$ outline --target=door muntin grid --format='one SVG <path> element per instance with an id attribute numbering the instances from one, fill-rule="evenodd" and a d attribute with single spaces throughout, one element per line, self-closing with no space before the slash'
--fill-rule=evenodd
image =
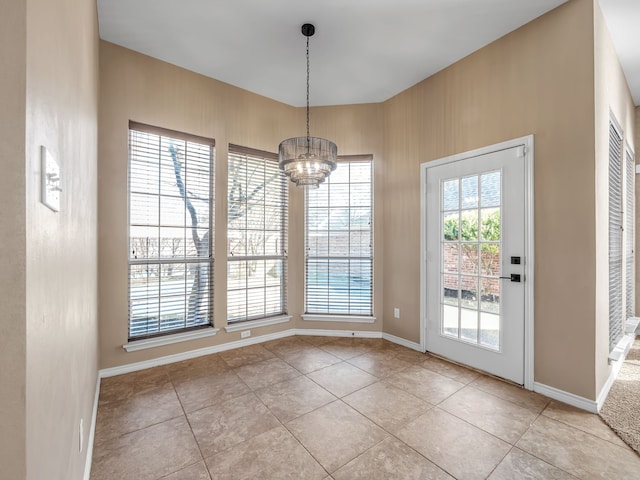
<path id="1" fill-rule="evenodd" d="M 440 184 L 440 206 L 441 304 L 440 333 L 445 337 L 500 352 L 501 342 L 500 274 L 502 243 L 501 221 L 502 217 L 501 191 L 502 173 L 499 169 L 472 175 L 442 180 Z"/>

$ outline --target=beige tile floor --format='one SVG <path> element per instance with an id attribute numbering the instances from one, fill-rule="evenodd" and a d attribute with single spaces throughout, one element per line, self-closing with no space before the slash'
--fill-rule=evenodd
<path id="1" fill-rule="evenodd" d="M 598 417 L 449 362 L 401 347 L 383 340 L 296 336 L 102 380 L 100 393 L 91 480 L 315 479 L 319 480 L 432 479 L 640 479 L 640 459 Z"/>

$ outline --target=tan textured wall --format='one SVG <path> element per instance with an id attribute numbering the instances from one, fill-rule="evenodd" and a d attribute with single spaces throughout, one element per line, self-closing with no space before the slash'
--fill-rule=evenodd
<path id="1" fill-rule="evenodd" d="M 595 60 L 595 111 L 596 191 L 596 270 L 597 274 L 596 295 L 596 341 L 595 346 L 596 396 L 600 391 L 610 375 L 610 368 L 608 364 L 609 342 L 609 311 L 608 290 L 609 286 L 608 237 L 608 213 L 609 123 L 611 114 L 621 126 L 624 135 L 623 142 L 633 149 L 635 144 L 634 133 L 635 115 L 633 101 L 602 13 L 597 0 L 594 4 Z"/>
<path id="2" fill-rule="evenodd" d="M 595 222 L 593 5 L 592 0 L 574 0 L 537 19 L 395 97 L 385 103 L 385 132 L 384 331 L 417 342 L 419 338 L 420 313 L 419 308 L 420 190 L 419 167 L 421 163 L 529 134 L 535 134 L 535 381 L 589 398 L 595 398 L 595 257 L 596 247 Z M 393 320 L 393 307 L 401 308 L 401 319 Z"/>
<path id="3" fill-rule="evenodd" d="M 26 179 L 26 261 L 27 395 L 27 480 L 71 480 L 83 478 L 97 376 L 97 193 L 98 34 L 95 2 L 87 0 L 30 0 L 27 4 Z M 61 167 L 62 191 L 61 212 L 55 213 L 40 203 L 40 145 L 45 145 L 56 157 Z M 78 447 L 80 418 L 84 418 L 84 446 L 81 454 Z"/>
<path id="4" fill-rule="evenodd" d="M 226 180 L 227 143 L 275 152 L 283 139 L 304 134 L 304 109 L 294 108 L 105 42 L 100 43 L 101 87 L 99 152 L 99 273 L 101 368 L 112 367 L 219 344 L 240 339 L 240 332 L 227 334 L 223 329 L 214 337 L 136 352 L 126 353 L 121 346 L 127 342 L 127 131 L 130 120 L 211 138 L 216 141 L 215 180 L 216 211 L 215 220 L 214 322 L 217 328 L 226 326 Z M 311 118 L 311 135 L 330 138 L 338 144 L 340 154 L 371 153 L 380 157 L 382 152 L 381 105 L 365 105 L 314 109 Z M 303 308 L 303 193 L 292 186 L 290 190 L 289 240 L 289 313 L 293 315 L 292 322 L 252 330 L 252 337 L 294 328 L 365 329 L 381 330 L 381 321 L 369 326 L 329 323 L 303 322 L 299 317 Z M 377 261 L 376 292 L 382 283 L 381 261 Z M 380 187 L 381 177 L 376 173 L 376 188 Z M 375 221 L 382 220 L 382 209 Z M 375 308 L 382 310 L 381 302 Z"/>
<path id="5" fill-rule="evenodd" d="M 25 235 L 25 111 L 26 61 L 26 2 L 16 2 L 12 0 L 0 0 L 0 114 L 0 163 L 2 170 L 0 177 L 0 269 L 0 472 L 0 478 L 22 480 L 26 474 L 26 431 L 25 427 L 26 403 L 25 396 L 26 346 L 25 299 Z"/>

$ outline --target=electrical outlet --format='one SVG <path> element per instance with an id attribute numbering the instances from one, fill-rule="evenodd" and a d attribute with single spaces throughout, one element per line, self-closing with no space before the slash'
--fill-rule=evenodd
<path id="1" fill-rule="evenodd" d="M 246 330 L 241 332 L 241 338 L 246 338 L 250 337 L 251 333 L 250 330 Z"/>
<path id="2" fill-rule="evenodd" d="M 81 418 L 79 424 L 79 451 L 81 454 L 83 450 L 84 438 L 84 422 L 83 418 Z"/>
<path id="3" fill-rule="evenodd" d="M 400 309 L 396 307 L 394 309 L 394 318 L 399 319 L 400 317 Z"/>

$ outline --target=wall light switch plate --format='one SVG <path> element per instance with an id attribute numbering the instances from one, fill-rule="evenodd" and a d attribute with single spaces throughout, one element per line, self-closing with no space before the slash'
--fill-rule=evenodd
<path id="1" fill-rule="evenodd" d="M 400 317 L 400 309 L 396 307 L 394 309 L 394 318 L 399 319 Z"/>
<path id="2" fill-rule="evenodd" d="M 57 212 L 60 211 L 60 207 L 61 181 L 59 164 L 45 146 L 41 146 L 42 196 L 42 203 L 52 210 Z"/>

